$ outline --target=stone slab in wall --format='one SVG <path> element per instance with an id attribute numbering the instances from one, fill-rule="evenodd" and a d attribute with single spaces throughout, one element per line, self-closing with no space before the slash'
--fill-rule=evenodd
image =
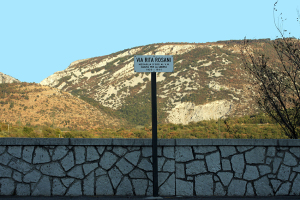
<path id="1" fill-rule="evenodd" d="M 285 195 L 299 195 L 300 188 L 298 175 L 300 177 L 299 170 L 300 166 L 299 161 L 300 156 L 298 154 L 299 147 L 248 146 L 186 146 L 182 147 L 175 147 L 176 181 L 181 186 L 176 186 L 176 196 L 191 196 L 189 194 L 196 196 L 262 196 Z"/>
<path id="2" fill-rule="evenodd" d="M 69 146 L 1 146 L 0 163 L 0 195 L 10 195 L 15 194 L 19 196 L 25 195 L 38 196 L 74 196 L 87 195 L 91 196 L 96 195 L 118 195 L 122 196 L 126 195 L 147 196 L 151 196 L 153 191 L 152 174 L 152 159 L 151 157 L 152 151 L 151 147 L 127 146 Z M 158 159 L 160 160 L 159 181 L 160 185 L 159 190 L 159 194 L 165 196 L 175 196 L 175 170 L 174 147 L 159 147 L 157 151 L 162 152 L 164 148 L 164 158 L 161 153 Z"/>
<path id="3" fill-rule="evenodd" d="M 80 196 L 85 195 L 89 196 L 100 195 L 133 196 L 152 196 L 153 189 L 152 176 L 152 156 L 151 140 L 132 139 L 65 139 L 61 140 L 55 139 L 31 139 L 7 138 L 0 138 L 0 195 L 35 196 Z M 242 140 L 159 140 L 158 155 L 158 163 L 159 175 L 158 179 L 160 196 L 263 196 L 288 195 L 300 195 L 300 145 L 299 140 Z"/>

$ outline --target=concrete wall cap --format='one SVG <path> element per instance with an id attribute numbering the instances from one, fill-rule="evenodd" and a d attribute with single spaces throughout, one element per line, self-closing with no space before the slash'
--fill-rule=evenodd
<path id="1" fill-rule="evenodd" d="M 296 140 L 288 139 L 176 139 L 176 146 L 300 146 L 300 140 L 294 139 Z"/>
<path id="2" fill-rule="evenodd" d="M 28 145 L 35 146 L 43 145 L 62 146 L 68 145 L 81 146 L 112 146 L 152 146 L 152 139 L 122 139 L 100 138 L 102 139 L 94 138 L 33 138 L 0 138 L 0 146 L 12 146 L 19 145 L 24 146 Z M 300 139 L 158 139 L 158 146 L 296 146 L 294 147 L 300 146 Z"/>
<path id="3" fill-rule="evenodd" d="M 70 145 L 77 146 L 89 146 L 87 145 L 96 146 L 111 146 L 113 143 L 113 139 L 109 138 L 108 139 L 106 138 L 97 139 L 91 138 L 71 138 L 70 141 Z"/>
<path id="4" fill-rule="evenodd" d="M 69 138 L 0 138 L 0 146 L 4 145 L 8 146 L 12 146 L 17 145 L 24 146 L 28 145 L 35 146 L 45 145 L 45 146 L 49 145 L 54 146 L 60 146 L 69 145 L 70 143 Z"/>
<path id="5" fill-rule="evenodd" d="M 150 139 L 113 139 L 112 145 L 115 146 L 151 146 L 152 144 L 152 140 Z"/>

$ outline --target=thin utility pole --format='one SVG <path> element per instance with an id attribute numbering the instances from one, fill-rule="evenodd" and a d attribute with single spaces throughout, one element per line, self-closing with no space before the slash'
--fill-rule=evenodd
<path id="1" fill-rule="evenodd" d="M 53 111 L 53 122 L 52 127 L 54 130 L 55 126 L 54 122 L 55 118 L 55 111 Z"/>
<path id="2" fill-rule="evenodd" d="M 8 127 L 8 134 L 9 132 L 9 123 L 7 123 Z"/>

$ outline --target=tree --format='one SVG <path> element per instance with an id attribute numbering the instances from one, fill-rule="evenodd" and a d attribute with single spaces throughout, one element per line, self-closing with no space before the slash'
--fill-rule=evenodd
<path id="1" fill-rule="evenodd" d="M 276 50 L 276 59 L 270 59 L 264 52 L 251 50 L 246 39 L 244 40 L 244 44 L 241 49 L 242 58 L 243 64 L 245 68 L 253 78 L 251 81 L 253 90 L 258 93 L 256 97 L 257 102 L 260 108 L 279 123 L 288 137 L 292 139 L 298 139 L 300 136 L 300 60 L 300 51 L 299 53 L 300 45 L 299 40 L 291 37 L 285 37 L 284 34 L 287 30 L 281 30 L 275 22 L 275 17 L 274 20 L 275 25 L 281 36 L 282 37 L 268 43 Z M 276 1 L 273 12 L 277 11 L 276 6 L 277 2 Z"/>

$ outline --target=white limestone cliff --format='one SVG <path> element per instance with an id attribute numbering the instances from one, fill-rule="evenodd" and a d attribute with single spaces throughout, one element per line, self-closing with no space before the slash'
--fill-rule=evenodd
<path id="1" fill-rule="evenodd" d="M 226 100 L 220 100 L 202 105 L 196 105 L 193 103 L 189 102 L 185 102 L 181 103 L 171 110 L 170 114 L 169 115 L 166 120 L 167 121 L 171 123 L 178 124 L 187 124 L 190 122 L 198 122 L 198 121 L 214 119 L 216 120 L 221 117 L 226 117 L 226 115 L 230 113 L 232 106 L 233 108 L 233 103 Z"/>

